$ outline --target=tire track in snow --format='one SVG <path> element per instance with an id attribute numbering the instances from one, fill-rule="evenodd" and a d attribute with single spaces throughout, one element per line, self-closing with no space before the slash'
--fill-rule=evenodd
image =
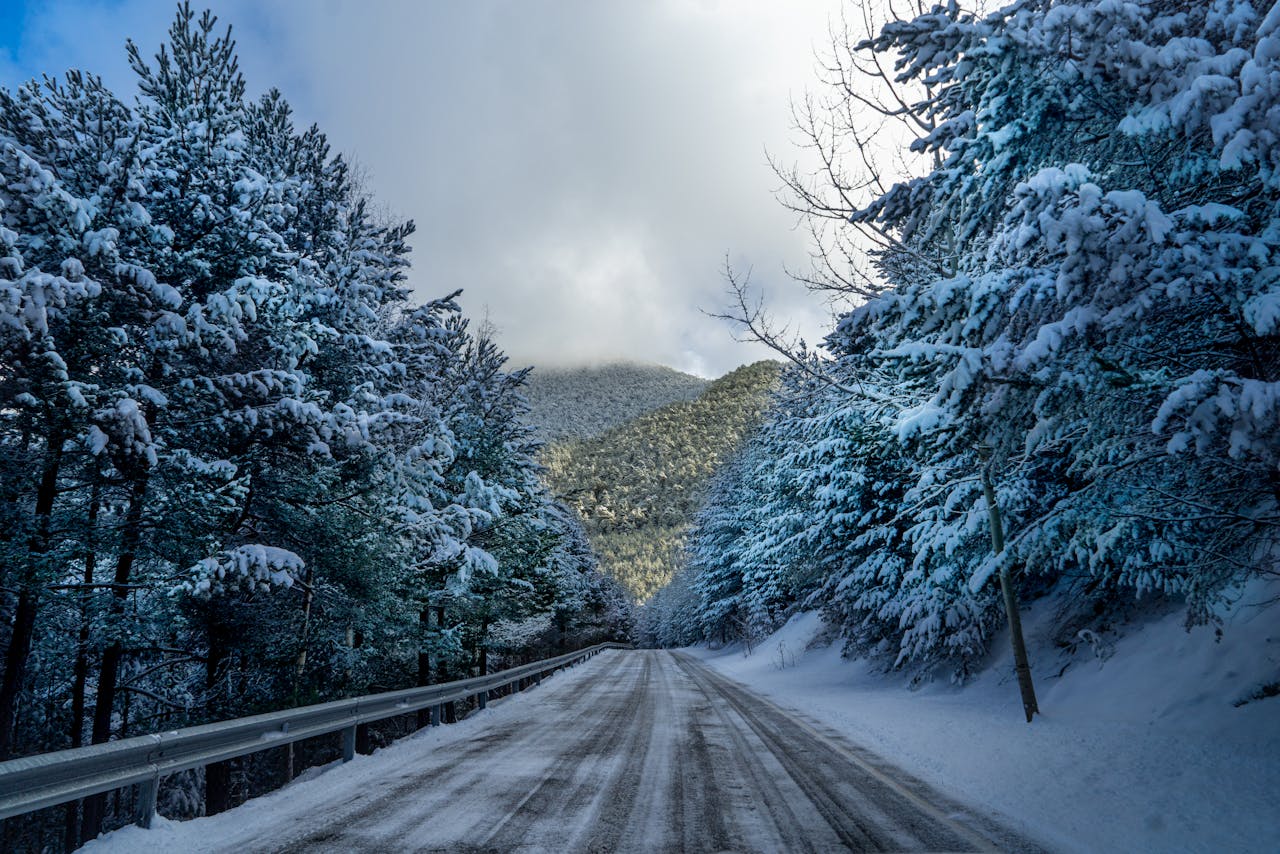
<path id="1" fill-rule="evenodd" d="M 480 843 L 480 850 L 507 851 L 529 848 L 541 844 L 564 844 L 565 827 L 557 828 L 552 839 L 527 839 L 537 822 L 549 816 L 588 812 L 597 795 L 603 790 L 602 765 L 617 764 L 619 759 L 634 753 L 636 744 L 651 726 L 649 694 L 652 663 L 647 655 L 630 687 L 623 697 L 613 696 L 611 705 L 601 709 L 583 739 L 579 740 L 575 748 L 564 753 L 530 791 L 513 804 Z M 636 715 L 628 721 L 627 710 L 635 710 Z M 545 827 L 537 836 L 546 837 Z M 616 770 L 611 776 L 615 780 L 619 774 Z"/>
<path id="2" fill-rule="evenodd" d="M 440 801 L 466 802 L 473 792 L 494 781 L 480 769 L 482 760 L 497 752 L 522 750 L 530 742 L 536 742 L 564 726 L 560 712 L 568 714 L 578 702 L 591 702 L 607 690 L 607 686 L 626 661 L 617 656 L 604 672 L 586 682 L 583 691 L 568 698 L 553 698 L 550 704 L 557 707 L 557 713 L 534 719 L 529 725 L 518 729 L 489 728 L 472 739 L 444 748 L 438 760 L 419 770 L 412 770 L 400 776 L 394 785 L 357 793 L 353 796 L 341 790 L 320 807 L 324 814 L 320 828 L 315 827 L 316 814 L 302 816 L 308 826 L 300 836 L 283 845 L 256 845 L 247 840 L 239 846 L 229 846 L 226 851 L 267 851 L 291 854 L 321 850 L 348 851 L 351 834 L 361 828 L 368 828 L 367 844 L 382 845 L 387 834 L 403 823 L 421 823 L 421 817 L 431 816 Z M 418 809 L 405 811 L 405 801 L 416 802 Z M 549 691 L 553 683 L 538 689 Z M 364 850 L 388 850 L 375 847 Z M 412 844 L 406 850 L 416 850 Z"/>
<path id="3" fill-rule="evenodd" d="M 1004 851 L 1039 852 L 1040 847 L 1015 835 L 990 820 L 959 805 L 934 789 L 856 748 L 833 734 L 825 734 L 683 653 L 673 653 L 677 664 L 695 681 L 724 700 L 795 781 L 851 851 Z"/>

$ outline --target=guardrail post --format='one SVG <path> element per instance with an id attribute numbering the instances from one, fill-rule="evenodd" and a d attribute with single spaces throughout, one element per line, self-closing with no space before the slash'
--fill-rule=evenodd
<path id="1" fill-rule="evenodd" d="M 479 709 L 482 710 L 486 709 L 487 705 L 487 698 L 488 690 L 478 692 L 477 697 Z"/>
<path id="2" fill-rule="evenodd" d="M 225 811 L 231 807 L 231 759 L 209 763 L 205 768 L 205 816 L 214 815 Z"/>
<path id="3" fill-rule="evenodd" d="M 441 722 L 441 708 L 440 704 L 430 706 L 430 726 L 438 726 Z"/>
<path id="4" fill-rule="evenodd" d="M 343 762 L 349 762 L 354 758 L 357 738 L 356 733 L 357 725 L 353 725 L 347 727 L 342 730 L 342 754 Z"/>
<path id="5" fill-rule="evenodd" d="M 138 798 L 135 823 L 146 830 L 150 828 L 156 811 L 159 779 L 157 775 L 138 784 Z"/>

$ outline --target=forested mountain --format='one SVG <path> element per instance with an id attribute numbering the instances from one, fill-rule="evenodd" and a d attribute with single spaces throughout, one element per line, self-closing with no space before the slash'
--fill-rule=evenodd
<path id="1" fill-rule="evenodd" d="M 317 127 L 297 129 L 279 91 L 248 100 L 231 39 L 183 4 L 162 50 L 152 61 L 128 45 L 140 93 L 131 105 L 94 76 L 75 71 L 0 94 L 0 639 L 5 657 L 0 702 L 0 758 L 476 673 L 495 654 L 511 658 L 626 635 L 629 607 L 616 585 L 598 572 L 578 521 L 541 485 L 522 390 L 524 372 L 509 372 L 496 343 L 472 332 L 453 295 L 414 306 L 404 283 L 411 223 L 383 222 Z M 251 784 L 249 766 L 214 763 L 206 773 L 175 776 L 160 794 L 170 815 L 220 809 Z M 110 816 L 105 795 L 67 813 L 66 841 L 93 836 Z"/>
<path id="2" fill-rule="evenodd" d="M 706 390 L 710 381 L 663 366 L 623 362 L 595 367 L 536 369 L 527 379 L 525 391 L 530 407 L 528 419 L 540 439 L 549 442 L 593 437 L 668 404 L 695 399 Z"/>
<path id="3" fill-rule="evenodd" d="M 704 497 L 706 487 L 719 465 L 733 455 L 758 422 L 779 377 L 779 363 L 764 361 L 739 368 L 710 384 L 696 400 L 670 404 L 589 439 L 551 445 L 542 453 L 551 489 L 578 510 L 605 572 L 620 582 L 636 600 L 643 601 L 668 581 L 681 561 L 684 536 Z"/>
<path id="4" fill-rule="evenodd" d="M 689 571 L 646 611 L 658 642 L 749 636 L 769 629 L 790 607 L 821 607 L 852 649 L 879 657 L 890 666 L 951 666 L 960 675 L 984 657 L 994 630 L 1005 623 L 1002 587 L 1060 598 L 1063 631 L 1095 630 L 1136 599 L 1181 605 L 1189 624 L 1210 622 L 1250 578 L 1276 574 L 1280 447 L 1280 124 L 1280 6 L 1266 12 L 1246 2 L 1124 4 L 1023 0 L 985 16 L 948 3 L 912 20 L 892 21 L 867 41 L 840 40 L 830 69 L 897 68 L 926 170 L 895 183 L 833 173 L 829 185 L 793 182 L 795 207 L 880 237 L 872 256 L 882 287 L 849 271 L 827 283 L 859 298 L 826 340 L 834 361 L 794 370 L 762 430 L 721 476 L 691 538 Z M 828 104 L 836 132 L 813 136 L 829 164 L 859 164 L 857 128 L 839 123 L 849 88 L 837 86 Z M 878 194 L 853 205 L 849 187 L 879 187 Z M 841 254 L 828 251 L 826 273 L 840 269 Z"/>

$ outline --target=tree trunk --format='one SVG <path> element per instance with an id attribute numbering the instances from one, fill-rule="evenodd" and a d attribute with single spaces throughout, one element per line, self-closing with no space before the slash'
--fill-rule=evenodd
<path id="1" fill-rule="evenodd" d="M 222 622 L 212 610 L 217 605 L 211 604 L 207 620 L 208 648 L 206 663 L 206 694 L 208 699 L 207 712 L 212 716 L 217 716 L 221 705 L 214 701 L 215 691 L 228 650 L 228 633 Z M 231 764 L 228 760 L 209 764 L 205 770 L 205 815 L 214 815 L 231 808 Z"/>
<path id="2" fill-rule="evenodd" d="M 443 713 L 444 722 L 449 724 L 456 723 L 457 719 L 456 704 L 451 701 L 444 704 Z M 445 660 L 441 658 L 437 663 L 437 679 L 441 682 L 447 681 L 453 675 Z M 437 626 L 442 629 L 446 624 L 446 608 L 442 605 L 436 607 L 436 614 Z"/>
<path id="3" fill-rule="evenodd" d="M 17 607 L 9 646 L 5 656 L 5 670 L 0 689 L 0 760 L 8 758 L 13 750 L 17 703 L 29 660 L 38 608 L 38 594 L 39 564 L 50 547 L 50 519 L 56 495 L 62 452 L 62 438 L 58 435 L 50 436 L 35 505 L 36 527 L 29 543 L 29 556 L 20 585 Z"/>
<path id="4" fill-rule="evenodd" d="M 312 568 L 308 566 L 305 571 L 304 582 L 305 587 L 302 611 L 302 624 L 299 641 L 299 652 L 297 657 L 293 681 L 293 702 L 295 706 L 299 703 L 299 687 L 306 668 L 310 625 L 310 617 L 314 595 Z"/>
<path id="5" fill-rule="evenodd" d="M 37 611 L 37 593 L 27 585 L 20 589 L 10 645 L 6 655 L 4 681 L 0 689 L 0 759 L 9 758 L 13 748 L 13 732 L 15 724 L 18 695 L 25 677 L 32 644 L 33 633 Z"/>
<path id="6" fill-rule="evenodd" d="M 431 666 L 429 653 L 421 647 L 418 654 L 417 669 L 417 685 L 421 687 L 431 684 Z M 430 626 L 431 610 L 428 606 L 420 610 L 420 625 L 423 631 L 423 641 L 425 642 L 427 630 Z M 430 708 L 417 711 L 416 722 L 418 728 L 422 728 L 430 725 Z"/>
<path id="7" fill-rule="evenodd" d="M 1031 722 L 1038 709 L 1020 617 L 1020 606 L 1015 585 L 1007 568 L 1002 564 L 999 573 L 999 577 L 1010 633 L 1015 662 L 1015 668 L 1027 723 Z M 998 557 L 1004 550 L 1004 535 L 1002 521 L 988 470 L 984 466 L 982 474 L 982 485 L 988 510 L 993 550 Z"/>
<path id="8" fill-rule="evenodd" d="M 95 477 L 92 489 L 88 511 L 83 581 L 85 589 L 80 598 L 81 610 L 75 660 L 73 668 L 72 711 L 70 726 L 70 748 L 82 747 L 83 742 L 90 635 L 90 621 L 89 604 L 96 565 L 96 552 L 94 535 L 99 508 L 101 484 Z M 79 846 L 79 800 L 68 803 L 65 808 L 65 842 L 68 852 Z"/>
<path id="9" fill-rule="evenodd" d="M 118 620 L 125 614 L 129 592 L 128 586 L 141 537 L 142 512 L 147 488 L 147 479 L 144 475 L 134 482 L 126 515 L 121 544 L 121 552 L 117 560 L 113 582 L 110 612 L 113 619 Z M 123 642 L 117 627 L 116 636 L 104 652 L 97 693 L 92 743 L 99 744 L 109 740 L 111 732 L 111 719 L 118 682 L 120 661 L 123 655 Z"/>
<path id="10" fill-rule="evenodd" d="M 117 560 L 112 589 L 110 613 L 113 620 L 119 620 L 125 613 L 129 592 L 128 586 L 141 537 L 142 515 L 149 477 L 144 474 L 135 479 L 132 486 L 121 539 L 121 551 Z M 118 685 L 120 663 L 123 656 L 123 641 L 117 626 L 115 632 L 116 636 L 104 650 L 96 694 L 92 740 L 93 744 L 105 743 L 110 739 L 112 714 Z M 82 836 L 86 841 L 100 835 L 105 809 L 105 793 L 86 798 Z"/>

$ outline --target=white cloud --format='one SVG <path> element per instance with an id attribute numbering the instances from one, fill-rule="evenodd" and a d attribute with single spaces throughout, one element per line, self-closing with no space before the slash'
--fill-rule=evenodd
<path id="1" fill-rule="evenodd" d="M 458 4 L 402 2 L 292 2 L 263 4 L 232 0 L 212 4 L 223 22 L 233 23 L 250 92 L 281 87 L 303 123 L 318 122 L 337 150 L 353 153 L 370 170 L 374 193 L 395 212 L 418 221 L 412 284 L 425 297 L 464 287 L 464 305 L 475 315 L 486 305 L 516 363 L 572 362 L 627 356 L 716 375 L 765 352 L 733 341 L 726 326 L 699 313 L 724 302 L 720 269 L 726 252 L 754 266 L 756 280 L 772 289 L 775 314 L 796 319 L 811 342 L 826 325 L 821 305 L 782 276 L 782 266 L 805 264 L 805 236 L 771 195 L 779 183 L 765 164 L 764 149 L 790 155 L 788 98 L 812 84 L 814 47 L 821 47 L 836 0 L 801 2 L 489 2 Z M 0 63 L 0 83 L 72 65 L 99 72 L 117 88 L 131 85 L 122 45 L 127 35 L 152 54 L 173 14 L 170 3 L 63 2 L 29 15 L 11 63 Z"/>

